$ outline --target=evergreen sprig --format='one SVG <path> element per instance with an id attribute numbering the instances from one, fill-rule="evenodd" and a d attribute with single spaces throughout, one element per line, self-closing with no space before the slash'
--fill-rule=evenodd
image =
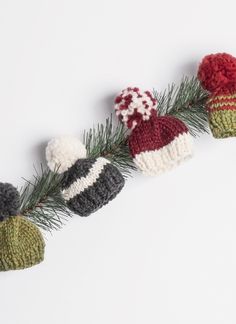
<path id="1" fill-rule="evenodd" d="M 71 216 L 70 212 L 67 208 L 66 204 L 60 193 L 60 186 L 61 176 L 55 172 L 51 172 L 48 168 L 44 169 L 42 164 L 39 172 L 35 167 L 35 174 L 32 182 L 25 179 L 25 185 L 21 191 L 21 201 L 20 214 L 28 218 L 32 221 L 38 226 L 45 230 L 51 231 L 56 229 L 60 229 L 64 223 L 67 218 Z"/>
<path id="2" fill-rule="evenodd" d="M 105 124 L 99 124 L 88 131 L 84 133 L 83 140 L 87 150 L 87 154 L 89 157 L 96 158 L 100 156 L 104 157 L 111 161 L 115 166 L 117 166 L 125 177 L 130 175 L 131 171 L 135 169 L 129 150 L 128 145 L 128 140 L 127 131 L 124 126 L 120 123 L 114 126 L 112 115 L 106 119 Z"/>
<path id="3" fill-rule="evenodd" d="M 200 133 L 208 132 L 208 119 L 206 107 L 206 102 L 208 98 L 208 94 L 201 86 L 197 78 L 195 77 L 190 78 L 184 77 L 181 82 L 177 87 L 175 84 L 170 85 L 167 90 L 162 93 L 158 93 L 155 89 L 154 91 L 154 95 L 158 102 L 158 107 L 157 107 L 159 115 L 171 115 L 176 117 L 183 121 L 188 127 L 191 134 L 194 136 L 198 135 Z"/>
<path id="4" fill-rule="evenodd" d="M 34 178 L 32 182 L 26 180 L 25 186 L 21 192 L 21 214 L 29 218 L 37 225 L 44 229 L 49 231 L 60 228 L 66 219 L 73 214 L 67 208 L 66 204 L 61 195 L 60 188 L 61 176 L 41 166 L 40 171 L 35 170 Z M 205 107 L 208 96 L 207 92 L 202 89 L 197 79 L 184 77 L 179 86 L 173 85 L 169 86 L 167 90 L 160 94 L 154 90 L 154 95 L 158 102 L 158 115 L 171 115 L 180 119 L 187 124 L 192 135 L 196 135 L 208 131 L 207 114 Z M 88 131 L 84 131 L 84 143 L 86 147 L 88 157 L 97 157 L 102 156 L 108 159 L 121 170 L 124 176 L 129 176 L 135 168 L 128 147 L 128 132 L 121 123 L 114 123 L 112 116 L 106 119 L 105 124 L 99 124 Z"/>

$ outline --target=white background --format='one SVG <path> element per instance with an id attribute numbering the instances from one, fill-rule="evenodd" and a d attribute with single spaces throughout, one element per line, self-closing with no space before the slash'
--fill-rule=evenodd
<path id="1" fill-rule="evenodd" d="M 236 209 L 235 202 L 236 154 L 235 139 L 213 140 L 211 136 L 202 136 L 195 141 L 195 157 L 178 168 L 157 178 L 147 178 L 138 174 L 127 182 L 123 191 L 113 202 L 88 218 L 75 217 L 60 231 L 47 236 L 45 262 L 38 266 L 22 271 L 0 273 L 0 323 L 9 324 L 74 323 L 93 324 L 196 324 L 231 324 L 236 322 Z M 0 0 L 0 139 L 1 143 L 0 180 L 11 182 L 18 187 L 24 183 L 21 177 L 31 178 L 34 164 L 44 160 L 45 143 L 52 137 L 63 134 L 81 135 L 83 131 L 99 121 L 103 122 L 113 109 L 113 98 L 122 89 L 130 85 L 152 90 L 162 90 L 172 81 L 178 82 L 183 75 L 195 75 L 199 61 L 205 55 L 213 52 L 224 51 L 236 55 L 235 30 L 235 1 L 186 0 L 168 1 L 147 0 L 143 1 L 119 0 L 82 1 L 78 0 Z"/>

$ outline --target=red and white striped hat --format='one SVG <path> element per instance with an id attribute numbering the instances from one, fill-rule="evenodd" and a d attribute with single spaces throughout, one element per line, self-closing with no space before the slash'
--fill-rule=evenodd
<path id="1" fill-rule="evenodd" d="M 129 138 L 129 148 L 135 164 L 142 172 L 148 175 L 157 175 L 177 165 L 191 156 L 193 147 L 192 142 L 192 138 L 185 124 L 178 119 L 172 116 L 157 116 L 157 101 L 149 91 L 142 92 L 137 88 L 131 88 L 129 87 L 121 92 L 115 99 L 115 110 L 118 117 L 131 131 Z"/>

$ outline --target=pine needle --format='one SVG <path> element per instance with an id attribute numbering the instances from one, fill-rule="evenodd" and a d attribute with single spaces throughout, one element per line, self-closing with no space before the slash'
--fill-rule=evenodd
<path id="1" fill-rule="evenodd" d="M 60 186 L 61 176 L 55 172 L 51 172 L 48 168 L 44 170 L 42 164 L 39 172 L 35 167 L 35 174 L 32 182 L 25 179 L 25 185 L 20 192 L 21 196 L 21 201 L 20 214 L 28 218 L 38 226 L 45 230 L 51 231 L 54 230 L 59 229 L 63 226 L 64 222 L 71 214 L 67 208 L 66 203 L 62 197 L 60 191 Z"/>
<path id="2" fill-rule="evenodd" d="M 62 197 L 60 191 L 61 176 L 56 173 L 44 168 L 41 166 L 40 171 L 35 170 L 35 174 L 32 181 L 25 180 L 25 185 L 21 192 L 21 214 L 33 221 L 37 225 L 43 229 L 51 231 L 60 228 L 64 223 L 72 214 L 67 208 L 66 203 Z M 158 111 L 159 115 L 171 115 L 176 117 L 183 121 L 189 128 L 190 133 L 195 136 L 204 132 L 208 132 L 208 119 L 207 112 L 205 108 L 208 97 L 207 92 L 202 89 L 197 79 L 184 77 L 179 86 L 173 84 L 163 93 L 159 93 L 154 90 L 154 95 L 158 102 Z M 128 142 L 128 132 L 122 124 L 117 122 L 114 126 L 112 115 L 103 124 L 99 124 L 88 131 L 84 131 L 84 141 L 87 151 L 88 157 L 96 158 L 101 156 L 110 160 L 114 165 L 118 167 L 124 176 L 127 177 L 131 175 L 132 171 L 136 169 L 129 151 Z"/>
<path id="3" fill-rule="evenodd" d="M 128 145 L 128 136 L 127 131 L 123 125 L 119 123 L 114 126 L 113 123 L 112 115 L 105 120 L 105 125 L 99 124 L 88 131 L 84 132 L 83 140 L 87 150 L 88 157 L 96 158 L 101 156 L 106 158 L 112 162 L 116 166 L 120 169 L 121 173 L 126 177 L 131 175 L 131 171 L 135 169 L 129 150 Z"/>
<path id="4" fill-rule="evenodd" d="M 179 86 L 177 86 L 174 84 L 170 85 L 167 90 L 163 93 L 159 93 L 155 90 L 153 91 L 154 95 L 158 102 L 158 113 L 163 116 L 164 115 L 171 115 L 176 117 L 183 121 L 188 127 L 190 132 L 194 137 L 201 133 L 208 132 L 208 117 L 206 107 L 206 102 L 208 98 L 208 94 L 201 86 L 197 78 L 195 77 L 190 78 L 184 77 L 181 82 Z"/>

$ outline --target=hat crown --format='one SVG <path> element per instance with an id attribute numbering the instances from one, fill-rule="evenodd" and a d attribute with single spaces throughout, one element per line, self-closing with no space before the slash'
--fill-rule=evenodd
<path id="1" fill-rule="evenodd" d="M 95 158 L 86 158 L 82 159 L 78 159 L 67 171 L 65 171 L 62 177 L 61 186 L 62 190 L 70 186 L 71 184 L 79 179 L 83 180 L 88 175 L 92 168 L 94 164 L 97 159 Z"/>
<path id="2" fill-rule="evenodd" d="M 5 270 L 10 270 L 23 269 L 34 265 L 42 261 L 44 256 L 44 246 L 45 244 L 42 235 L 37 227 L 32 223 L 25 218 L 21 216 L 14 216 L 16 217 L 11 217 L 0 223 L 0 271 Z"/>
<path id="3" fill-rule="evenodd" d="M 174 117 L 170 116 L 152 116 L 152 118 L 148 121 L 140 123 L 139 127 L 133 130 L 129 138 L 129 144 L 131 153 L 133 157 L 137 154 L 141 153 L 146 151 L 157 150 L 170 143 L 174 138 L 183 133 L 188 132 L 188 129 L 184 123 L 178 119 Z"/>

